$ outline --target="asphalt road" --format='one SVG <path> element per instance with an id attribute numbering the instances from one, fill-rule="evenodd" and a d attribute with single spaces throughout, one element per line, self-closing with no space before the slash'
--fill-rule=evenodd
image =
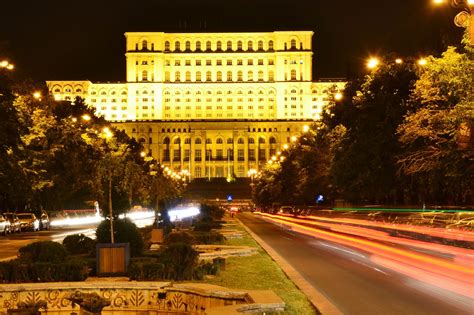
<path id="1" fill-rule="evenodd" d="M 393 315 L 408 314 L 412 315 L 419 314 L 474 314 L 474 301 L 467 298 L 408 277 L 391 270 L 373 264 L 364 252 L 353 248 L 293 232 L 248 213 L 244 213 L 238 216 L 241 221 L 290 263 L 312 286 L 323 294 L 345 314 L 356 314 L 367 315 L 376 314 Z"/>
<path id="2" fill-rule="evenodd" d="M 95 236 L 95 226 L 78 226 L 80 227 L 57 228 L 53 228 L 47 231 L 29 232 L 16 233 L 5 236 L 0 236 L 0 261 L 10 259 L 16 257 L 18 252 L 18 249 L 30 243 L 38 241 L 45 241 L 50 240 L 60 242 L 68 235 L 73 234 L 85 234 L 90 237 Z"/>

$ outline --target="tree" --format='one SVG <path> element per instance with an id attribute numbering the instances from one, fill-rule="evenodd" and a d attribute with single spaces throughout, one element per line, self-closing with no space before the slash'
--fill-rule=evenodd
<path id="1" fill-rule="evenodd" d="M 404 150 L 398 157 L 399 171 L 410 178 L 415 187 L 419 187 L 419 199 L 423 202 L 450 203 L 472 203 L 474 194 L 473 184 L 474 178 L 474 155 L 473 148 L 459 149 L 457 141 L 458 131 L 461 125 L 474 126 L 474 99 L 473 95 L 474 79 L 471 72 L 474 67 L 473 51 L 468 49 L 463 53 L 458 53 L 454 47 L 449 47 L 440 58 L 430 57 L 426 66 L 421 69 L 420 77 L 416 83 L 410 102 L 413 109 L 398 128 L 398 138 Z"/>

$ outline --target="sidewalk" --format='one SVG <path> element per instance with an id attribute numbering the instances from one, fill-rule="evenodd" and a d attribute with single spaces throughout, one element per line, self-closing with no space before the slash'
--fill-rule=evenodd
<path id="1" fill-rule="evenodd" d="M 270 246 L 251 230 L 242 222 L 236 217 L 233 218 L 239 222 L 242 226 L 249 234 L 268 254 L 280 267 L 288 277 L 302 291 L 317 310 L 323 315 L 342 315 L 341 311 L 325 297 L 322 293 L 318 291 L 306 281 L 296 269 L 295 269 L 282 257 Z"/>

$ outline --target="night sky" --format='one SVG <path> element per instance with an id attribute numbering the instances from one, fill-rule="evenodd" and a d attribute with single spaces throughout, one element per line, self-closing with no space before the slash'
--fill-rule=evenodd
<path id="1" fill-rule="evenodd" d="M 447 6 L 435 9 L 430 0 L 326 0 L 167 0 L 129 0 L 62 1 L 52 0 L 34 1 L 6 0 L 0 4 L 0 58 L 7 58 L 16 65 L 17 72 L 39 81 L 86 79 L 94 81 L 125 81 L 124 31 L 200 32 L 223 32 L 293 30 L 314 30 L 313 44 L 314 78 L 344 77 L 360 71 L 366 56 L 393 52 L 402 56 L 416 56 L 429 53 L 438 54 L 449 44 L 458 44 L 463 30 L 454 26 L 453 18 L 457 10 Z"/>

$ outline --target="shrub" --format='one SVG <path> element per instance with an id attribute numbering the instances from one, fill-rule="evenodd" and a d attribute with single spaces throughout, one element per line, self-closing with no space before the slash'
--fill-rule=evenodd
<path id="1" fill-rule="evenodd" d="M 126 218 L 124 219 L 118 219 L 114 220 L 114 232 L 115 242 L 120 243 L 130 243 L 130 248 L 132 258 L 133 257 L 141 256 L 143 253 L 145 244 L 140 232 L 136 225 L 128 219 Z M 96 231 L 97 243 L 110 243 L 110 221 L 105 220 L 99 224 Z"/>
<path id="2" fill-rule="evenodd" d="M 165 266 L 165 279 L 182 280 L 188 280 L 193 278 L 194 271 L 198 264 L 198 254 L 196 250 L 189 244 L 177 243 L 173 243 L 161 249 L 160 254 L 161 261 Z"/>
<path id="3" fill-rule="evenodd" d="M 224 242 L 225 238 L 223 235 L 217 232 L 194 232 L 193 235 L 194 236 L 196 240 L 196 244 L 207 244 L 205 245 L 212 244 L 221 244 Z"/>
<path id="4" fill-rule="evenodd" d="M 59 263 L 39 262 L 26 263 L 26 262 L 20 260 L 16 260 L 0 263 L 0 282 L 5 283 L 16 283 L 39 282 L 53 282 L 58 281 L 62 282 L 73 281 L 82 281 L 86 279 L 88 275 L 87 263 L 81 259 L 68 259 Z"/>
<path id="5" fill-rule="evenodd" d="M 137 259 L 131 259 L 129 266 L 128 272 L 128 276 L 129 276 L 131 280 L 146 281 L 153 281 L 160 280 L 165 278 L 165 268 L 164 264 L 159 262 L 157 259 L 147 258 L 141 258 Z"/>
<path id="6" fill-rule="evenodd" d="M 203 279 L 205 275 L 216 275 L 219 271 L 219 267 L 209 262 L 205 262 L 207 263 L 202 263 L 195 269 L 194 273 L 193 278 L 197 280 L 201 280 Z"/>
<path id="7" fill-rule="evenodd" d="M 93 252 L 95 247 L 95 242 L 92 238 L 88 237 L 83 234 L 75 234 L 73 235 L 69 235 L 64 239 L 62 243 L 68 252 L 75 255 L 82 254 L 89 254 Z"/>
<path id="8" fill-rule="evenodd" d="M 211 222 L 203 221 L 198 222 L 194 223 L 194 231 L 203 232 L 210 232 L 212 227 Z"/>
<path id="9" fill-rule="evenodd" d="M 196 244 L 196 240 L 193 235 L 189 233 L 184 231 L 179 231 L 181 232 L 173 232 L 167 235 L 165 239 L 164 240 L 163 245 L 167 246 L 168 245 L 176 243 L 182 243 L 190 245 Z"/>
<path id="10" fill-rule="evenodd" d="M 61 262 L 65 260 L 67 256 L 67 252 L 63 245 L 56 242 L 48 241 L 38 242 L 32 243 L 23 247 L 19 249 L 19 259 L 25 262 L 46 262 L 57 263 Z"/>

